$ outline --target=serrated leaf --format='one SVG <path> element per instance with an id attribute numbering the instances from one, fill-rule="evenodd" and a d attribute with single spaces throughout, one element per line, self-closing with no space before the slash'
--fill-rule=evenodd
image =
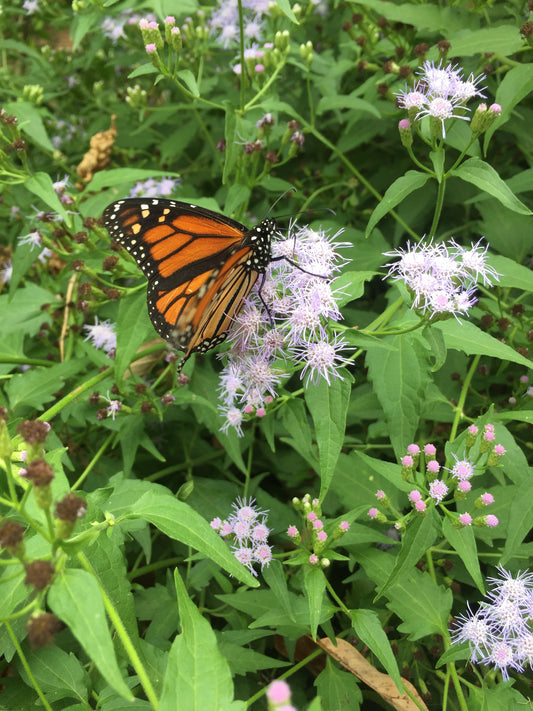
<path id="1" fill-rule="evenodd" d="M 521 289 L 529 293 L 532 288 L 532 274 L 531 269 L 513 260 L 501 255 L 490 256 L 490 266 L 494 268 L 499 275 L 498 285 L 504 287 Z"/>
<path id="2" fill-rule="evenodd" d="M 337 305 L 341 307 L 353 300 L 359 298 L 363 295 L 365 287 L 365 283 L 372 280 L 379 273 L 371 271 L 346 271 L 335 278 L 334 284 L 334 288 L 340 297 L 335 299 Z"/>
<path id="3" fill-rule="evenodd" d="M 144 289 L 142 291 L 134 292 L 127 295 L 120 299 L 117 323 L 117 344 L 114 370 L 116 378 L 120 381 L 124 376 L 126 369 L 131 363 L 140 346 L 148 339 L 155 335 L 147 316 L 146 293 Z"/>
<path id="4" fill-rule="evenodd" d="M 279 561 L 273 560 L 268 567 L 264 568 L 263 575 L 265 581 L 273 593 L 281 608 L 291 620 L 293 618 L 293 613 L 291 605 L 291 598 L 288 589 L 284 571 Z"/>
<path id="5" fill-rule="evenodd" d="M 289 0 L 275 0 L 276 4 L 279 8 L 293 23 L 298 25 L 299 23 L 290 5 Z"/>
<path id="6" fill-rule="evenodd" d="M 200 92 L 195 77 L 189 69 L 185 69 L 178 71 L 177 75 L 178 77 L 192 94 L 195 97 L 200 97 Z"/>
<path id="7" fill-rule="evenodd" d="M 166 488 L 152 484 L 149 490 L 128 507 L 128 517 L 141 518 L 151 523 L 168 536 L 177 540 L 199 551 L 222 567 L 229 573 L 245 584 L 255 587 L 259 584 L 253 577 L 236 559 L 222 539 L 216 534 L 204 518 L 185 503 L 174 498 Z"/>
<path id="8" fill-rule="evenodd" d="M 3 108 L 8 114 L 12 114 L 17 117 L 20 130 L 24 133 L 41 148 L 49 153 L 53 153 L 54 147 L 50 139 L 38 109 L 32 102 L 26 101 L 20 101 L 3 104 Z"/>
<path id="9" fill-rule="evenodd" d="M 445 537 L 451 545 L 458 553 L 465 566 L 483 596 L 485 593 L 484 582 L 479 563 L 479 556 L 473 531 L 470 526 L 464 526 L 460 529 L 455 528 L 449 519 L 445 518 L 443 521 L 443 533 Z"/>
<path id="10" fill-rule="evenodd" d="M 54 190 L 52 179 L 47 173 L 41 172 L 37 172 L 30 177 L 25 181 L 24 186 L 31 192 L 39 197 L 52 211 L 56 213 L 68 224 L 70 223 L 70 218 Z"/>
<path id="11" fill-rule="evenodd" d="M 440 531 L 439 519 L 434 509 L 428 509 L 426 516 L 420 516 L 411 521 L 403 536 L 400 552 L 396 559 L 394 567 L 387 579 L 377 592 L 375 600 L 387 593 L 390 588 L 396 584 L 401 577 L 406 577 L 424 555 L 436 539 Z"/>
<path id="12" fill-rule="evenodd" d="M 527 479 L 520 487 L 520 495 L 513 498 L 511 506 L 504 551 L 501 558 L 501 564 L 503 565 L 514 556 L 519 545 L 530 532 L 533 527 L 533 481 Z"/>
<path id="13" fill-rule="evenodd" d="M 287 434 L 280 439 L 289 444 L 308 462 L 313 469 L 318 469 L 318 463 L 314 449 L 312 435 L 304 405 L 302 401 L 293 399 L 286 403 L 282 415 L 283 429 Z"/>
<path id="14" fill-rule="evenodd" d="M 498 24 L 497 26 L 459 32 L 455 37 L 451 38 L 450 56 L 468 57 L 489 52 L 494 52 L 506 56 L 512 55 L 519 50 L 524 45 L 522 41 L 515 25 L 508 25 Z"/>
<path id="15" fill-rule="evenodd" d="M 84 570 L 76 569 L 67 569 L 55 577 L 47 597 L 48 606 L 68 627 L 109 685 L 123 698 L 133 699 L 131 692 L 125 684 L 118 666 L 110 632 L 107 624 L 104 605 L 99 587 L 94 577 Z"/>
<path id="16" fill-rule="evenodd" d="M 517 198 L 508 186 L 501 178 L 491 165 L 476 157 L 467 160 L 451 172 L 450 175 L 461 179 L 474 185 L 481 190 L 493 196 L 503 205 L 514 212 L 524 215 L 529 215 L 533 214 L 529 208 Z"/>
<path id="17" fill-rule="evenodd" d="M 413 170 L 409 170 L 407 173 L 394 181 L 388 188 L 379 204 L 375 208 L 367 225 L 365 232 L 365 237 L 368 237 L 377 223 L 397 205 L 413 192 L 424 186 L 430 178 L 429 174 Z"/>
<path id="18" fill-rule="evenodd" d="M 88 682 L 87 675 L 79 660 L 71 653 L 69 654 L 57 646 L 49 646 L 29 653 L 26 659 L 35 679 L 45 693 L 48 702 L 52 703 L 65 698 L 73 698 L 85 702 L 88 696 Z M 31 687 L 31 683 L 26 674 L 24 668 L 20 667 L 19 672 Z"/>
<path id="19" fill-rule="evenodd" d="M 322 378 L 317 385 L 309 384 L 305 391 L 305 400 L 312 417 L 315 429 L 315 433 L 319 454 L 319 468 L 321 480 L 320 499 L 324 498 L 329 488 L 344 440 L 346 424 L 346 417 L 350 399 L 351 389 L 351 378 L 347 372 L 343 380 L 335 377 L 329 384 Z"/>
<path id="20" fill-rule="evenodd" d="M 402 457 L 406 447 L 415 436 L 430 380 L 429 375 L 430 367 L 426 342 L 422 343 L 419 336 L 407 333 L 401 336 L 389 337 L 383 339 L 395 349 L 387 351 L 378 348 L 368 347 L 365 361 L 369 369 L 369 376 L 373 383 L 376 394 L 384 411 L 389 428 L 389 434 L 398 457 Z"/>
<path id="21" fill-rule="evenodd" d="M 142 181 L 152 178 L 165 177 L 179 177 L 179 173 L 149 169 L 133 168 L 119 168 L 102 171 L 97 172 L 90 181 L 90 192 L 99 192 L 104 188 L 119 185 L 124 183 Z"/>
<path id="22" fill-rule="evenodd" d="M 470 355 L 478 354 L 498 358 L 504 361 L 511 361 L 519 364 L 527 368 L 533 368 L 533 364 L 510 347 L 483 331 L 473 324 L 467 321 L 459 322 L 453 318 L 449 320 L 435 323 L 433 327 L 442 331 L 447 348 L 452 348 Z"/>
<path id="23" fill-rule="evenodd" d="M 127 78 L 131 80 L 139 76 L 143 76 L 151 74 L 156 74 L 160 72 L 151 62 L 147 62 L 136 68 L 129 74 Z"/>
<path id="24" fill-rule="evenodd" d="M 331 95 L 323 96 L 318 103 L 316 111 L 318 116 L 328 111 L 336 109 L 352 109 L 364 113 L 368 113 L 379 119 L 382 117 L 376 107 L 371 103 L 352 94 L 348 95 Z"/>
<path id="25" fill-rule="evenodd" d="M 233 684 L 229 665 L 218 649 L 215 633 L 189 598 L 185 587 L 176 568 L 174 576 L 180 617 L 181 633 L 175 639 L 170 650 L 158 711 L 176 711 L 177 707 L 190 711 L 203 711 L 207 709 L 216 709 L 222 711 L 244 711 L 246 704 L 242 701 L 233 701 Z"/>
<path id="26" fill-rule="evenodd" d="M 359 711 L 363 697 L 362 693 L 353 674 L 343 670 L 334 664 L 329 655 L 326 659 L 326 666 L 316 679 L 314 683 L 319 696 L 314 700 L 320 702 L 320 697 L 325 700 L 324 711 Z M 312 711 L 313 705 L 307 707 L 307 711 Z M 323 708 L 319 704 L 318 709 Z"/>
<path id="27" fill-rule="evenodd" d="M 308 566 L 304 568 L 304 581 L 306 594 L 309 606 L 309 613 L 311 636 L 316 640 L 318 626 L 321 615 L 324 598 L 324 594 L 326 587 L 326 580 L 324 572 L 321 568 Z"/>
<path id="28" fill-rule="evenodd" d="M 412 568 L 408 576 L 402 579 L 387 592 L 388 601 L 387 606 L 403 620 L 402 624 L 398 628 L 403 634 L 407 634 L 409 640 L 414 641 L 432 634 L 446 634 L 448 622 L 453 600 L 452 591 L 437 584 L 427 572 L 421 572 L 416 568 Z"/>
<path id="29" fill-rule="evenodd" d="M 403 687 L 399 670 L 392 649 L 378 617 L 374 611 L 365 609 L 350 610 L 350 616 L 355 633 L 370 649 L 374 653 L 396 685 L 399 691 L 403 693 Z"/>
<path id="30" fill-rule="evenodd" d="M 489 128 L 486 133 L 484 143 L 485 153 L 489 142 L 494 132 L 511 118 L 515 106 L 533 91 L 533 75 L 529 62 L 512 67 L 509 71 L 505 73 L 497 88 L 495 100 L 502 108 L 502 112 L 500 116 Z"/>
<path id="31" fill-rule="evenodd" d="M 14 409 L 20 406 L 31 407 L 40 410 L 44 404 L 54 399 L 55 395 L 67 380 L 82 370 L 86 365 L 86 359 L 76 359 L 54 365 L 49 368 L 37 366 L 26 372 L 14 375 L 7 384 L 5 388 L 10 403 L 10 407 Z"/>

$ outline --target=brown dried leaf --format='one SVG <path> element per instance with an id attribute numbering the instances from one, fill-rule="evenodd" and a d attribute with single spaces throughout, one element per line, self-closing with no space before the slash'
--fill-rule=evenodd
<path id="1" fill-rule="evenodd" d="M 343 639 L 336 639 L 337 647 L 329 639 L 324 638 L 316 641 L 319 646 L 349 671 L 374 690 L 386 701 L 399 711 L 419 711 L 427 708 L 414 686 L 402 677 L 402 682 L 405 688 L 409 690 L 409 694 L 416 699 L 417 703 L 406 694 L 401 695 L 390 676 L 376 670 L 358 650 Z"/>
<path id="2" fill-rule="evenodd" d="M 111 127 L 107 131 L 103 131 L 96 134 L 90 139 L 90 149 L 84 156 L 77 168 L 77 172 L 81 179 L 86 183 L 90 182 L 94 174 L 106 167 L 109 162 L 112 148 L 114 144 L 117 133 L 116 124 L 116 115 L 111 115 Z"/>
<path id="3" fill-rule="evenodd" d="M 161 359 L 162 355 L 161 351 L 157 351 L 148 354 L 134 361 L 129 367 L 124 374 L 124 378 L 128 378 L 132 374 L 139 376 L 143 376 L 150 372 L 155 363 Z M 152 346 L 165 342 L 160 338 L 154 338 L 142 344 L 136 352 L 139 353 Z"/>

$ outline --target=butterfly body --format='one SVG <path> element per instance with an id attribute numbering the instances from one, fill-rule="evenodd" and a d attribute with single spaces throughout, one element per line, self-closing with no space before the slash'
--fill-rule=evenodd
<path id="1" fill-rule="evenodd" d="M 104 212 L 104 223 L 111 237 L 124 247 L 135 259 L 148 280 L 147 301 L 149 315 L 157 332 L 174 347 L 185 352 L 185 359 L 193 352 L 204 352 L 223 341 L 234 317 L 259 276 L 264 273 L 271 260 L 271 237 L 276 228 L 275 220 L 267 219 L 251 229 L 221 214 L 193 205 L 172 200 L 147 198 L 131 198 L 117 201 L 108 206 Z"/>

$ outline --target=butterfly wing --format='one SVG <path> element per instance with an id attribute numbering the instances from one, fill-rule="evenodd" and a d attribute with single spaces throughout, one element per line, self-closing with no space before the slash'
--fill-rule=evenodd
<path id="1" fill-rule="evenodd" d="M 141 198 L 120 200 L 109 206 L 104 213 L 104 222 L 111 236 L 132 254 L 149 281 L 147 297 L 149 315 L 158 333 L 175 347 L 186 352 L 185 358 L 195 351 L 204 352 L 223 340 L 233 318 L 256 281 L 258 274 L 263 272 L 270 259 L 270 241 L 274 226 L 273 221 L 267 220 L 250 232 L 241 224 L 222 215 L 200 207 L 171 200 Z"/>

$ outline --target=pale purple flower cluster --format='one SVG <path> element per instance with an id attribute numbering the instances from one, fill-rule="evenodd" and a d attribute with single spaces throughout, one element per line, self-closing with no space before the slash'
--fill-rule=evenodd
<path id="1" fill-rule="evenodd" d="M 381 508 L 371 507 L 367 513 L 370 518 L 381 523 L 391 522 L 384 511 L 391 512 L 395 527 L 400 530 L 404 530 L 407 524 L 418 514 L 424 516 L 430 506 L 438 506 L 444 501 L 447 506 L 451 501 L 450 494 L 457 501 L 464 501 L 472 488 L 470 480 L 474 475 L 482 473 L 485 468 L 496 466 L 505 452 L 504 446 L 498 444 L 494 445 L 494 426 L 486 423 L 479 447 L 479 454 L 487 454 L 485 463 L 481 464 L 478 457 L 476 464 L 464 453 L 461 459 L 452 452 L 455 462 L 452 467 L 441 467 L 436 458 L 436 447 L 429 442 L 422 449 L 414 443 L 408 446 L 406 455 L 401 458 L 402 480 L 411 482 L 416 486 L 407 495 L 412 508 L 406 515 L 395 509 L 384 491 L 379 489 L 376 493 L 376 497 Z M 458 528 L 469 526 L 496 528 L 499 524 L 499 519 L 493 514 L 474 516 L 468 512 L 453 514 L 447 511 Z M 494 495 L 484 491 L 473 503 L 473 509 L 483 509 L 495 502 Z M 465 446 L 467 451 L 471 449 L 480 433 L 478 426 L 472 425 L 468 428 Z"/>
<path id="2" fill-rule="evenodd" d="M 237 0 L 219 0 L 218 4 L 214 9 L 208 23 L 217 43 L 226 48 L 237 45 L 239 38 L 239 17 Z M 245 43 L 261 39 L 265 29 L 265 22 L 263 16 L 268 14 L 269 0 L 243 0 L 243 7 L 245 11 L 244 24 L 244 35 Z"/>
<path id="3" fill-rule="evenodd" d="M 144 181 L 137 181 L 130 191 L 129 197 L 155 197 L 168 196 L 172 194 L 176 188 L 180 186 L 182 182 L 181 178 L 176 178 L 164 177 L 159 180 L 155 180 L 151 178 Z"/>
<path id="4" fill-rule="evenodd" d="M 385 253 L 385 256 L 400 257 L 399 261 L 384 265 L 390 269 L 386 276 L 398 280 L 403 280 L 413 295 L 412 308 L 428 313 L 432 317 L 439 314 L 465 314 L 477 301 L 474 295 L 477 280 L 481 278 L 485 286 L 492 286 L 492 280 L 499 280 L 499 274 L 485 262 L 488 246 L 483 247 L 480 240 L 466 249 L 452 240 L 448 243 L 426 244 L 420 242 L 412 247 L 409 242 L 406 249 L 401 248 Z"/>
<path id="5" fill-rule="evenodd" d="M 82 329 L 87 330 L 88 334 L 84 341 L 90 340 L 96 349 L 102 348 L 108 355 L 112 352 L 110 351 L 115 351 L 117 342 L 115 330 L 116 326 L 108 320 L 98 323 L 98 317 L 95 317 L 95 325 L 84 325 Z"/>
<path id="6" fill-rule="evenodd" d="M 257 577 L 257 573 L 253 566 L 257 564 L 261 565 L 261 569 L 268 565 L 272 559 L 272 550 L 268 543 L 268 536 L 271 530 L 266 526 L 267 512 L 256 507 L 254 498 L 246 499 L 238 498 L 233 505 L 233 512 L 227 519 L 222 520 L 218 517 L 212 520 L 210 526 L 224 538 L 231 536 L 233 540 L 233 548 L 235 557 Z"/>
<path id="7" fill-rule="evenodd" d="M 487 601 L 482 601 L 476 612 L 472 612 L 467 605 L 467 615 L 459 616 L 451 633 L 453 644 L 468 642 L 471 653 L 471 662 L 491 666 L 500 671 L 504 680 L 509 680 L 509 670 L 522 671 L 528 666 L 533 670 L 533 573 L 527 571 L 523 573 L 518 572 L 515 577 L 501 566 L 498 566 L 499 577 L 488 579 L 491 589 L 486 595 Z"/>
<path id="8" fill-rule="evenodd" d="M 124 26 L 137 26 L 140 20 L 145 18 L 151 21 L 157 21 L 156 17 L 152 12 L 145 15 L 137 13 L 130 9 L 125 9 L 120 12 L 114 17 L 106 16 L 102 22 L 100 28 L 104 35 L 115 43 L 120 39 L 125 39 L 126 35 L 124 31 Z"/>
<path id="9" fill-rule="evenodd" d="M 425 116 L 431 116 L 441 122 L 443 137 L 445 137 L 445 128 L 444 123 L 445 119 L 457 118 L 469 120 L 463 113 L 467 110 L 466 103 L 475 96 L 485 97 L 478 85 L 484 78 L 483 73 L 476 77 L 472 74 L 464 81 L 461 69 L 456 66 L 443 66 L 441 61 L 437 67 L 434 62 L 425 61 L 420 71 L 421 77 L 415 84 L 413 88 L 398 93 L 398 102 L 400 107 L 409 111 L 411 119 L 419 119 Z"/>
<path id="10" fill-rule="evenodd" d="M 301 378 L 314 384 L 322 377 L 329 383 L 332 377 L 340 377 L 338 370 L 347 360 L 338 352 L 346 346 L 346 341 L 336 335 L 330 335 L 326 329 L 328 320 L 340 320 L 341 315 L 336 302 L 337 295 L 330 280 L 343 262 L 336 251 L 347 244 L 334 242 L 340 232 L 330 237 L 325 231 L 291 225 L 286 239 L 272 241 L 272 261 L 266 272 L 264 280 L 260 278 L 233 323 L 228 335 L 231 346 L 228 363 L 222 371 L 220 389 L 221 409 L 226 419 L 223 430 L 233 426 L 242 435 L 241 425 L 244 415 L 254 413 L 261 418 L 265 413 L 265 408 L 276 396 L 276 388 L 291 369 L 283 367 L 289 361 L 301 367 Z"/>

